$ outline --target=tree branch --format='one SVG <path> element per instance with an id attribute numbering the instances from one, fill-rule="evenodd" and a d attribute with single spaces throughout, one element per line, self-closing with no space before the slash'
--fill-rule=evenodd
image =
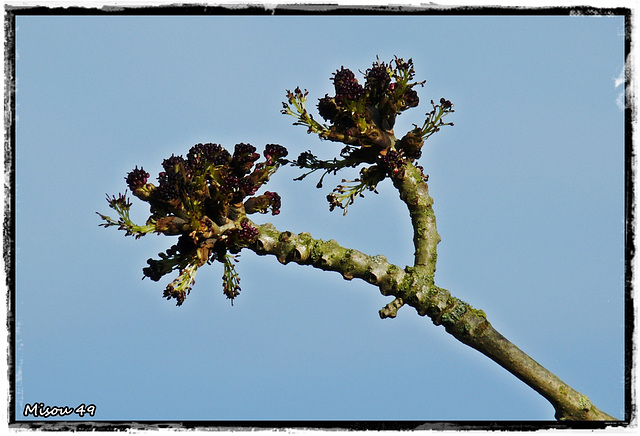
<path id="1" fill-rule="evenodd" d="M 378 287 L 383 295 L 396 297 L 393 301 L 380 311 L 381 318 L 395 317 L 398 310 L 404 303 L 414 307 L 421 316 L 428 315 L 435 325 L 443 325 L 446 331 L 465 344 L 481 352 L 506 369 L 546 398 L 556 410 L 555 418 L 559 420 L 596 420 L 613 421 L 617 419 L 596 408 L 586 396 L 577 392 L 514 345 L 492 327 L 483 312 L 452 296 L 450 292 L 433 284 L 433 275 L 427 265 L 402 268 L 390 263 L 383 255 L 370 256 L 357 250 L 342 247 L 334 240 L 327 241 L 315 239 L 308 233 L 294 234 L 288 231 L 280 232 L 271 224 L 258 225 L 252 224 L 260 231 L 256 243 L 248 247 L 260 255 L 274 255 L 283 265 L 292 262 L 302 265 L 310 265 L 321 270 L 338 272 L 347 280 L 358 278 Z M 435 221 L 430 218 L 432 214 L 427 213 L 424 219 L 416 216 L 416 220 L 427 221 L 427 233 L 435 232 Z M 426 244 L 428 250 L 438 242 L 432 241 Z"/>
<path id="2" fill-rule="evenodd" d="M 493 328 L 483 312 L 452 296 L 450 292 L 435 285 L 437 245 L 440 241 L 426 177 L 412 162 L 420 157 L 425 140 L 445 124 L 441 118 L 454 110 L 451 102 L 442 98 L 439 105 L 431 102 L 433 108 L 422 128 L 417 126 L 398 141 L 392 128 L 398 114 L 419 104 L 419 98 L 413 87 L 425 82 L 413 82 L 413 62 L 395 57 L 395 67 L 377 61 L 365 74 L 365 87 L 358 83 L 352 71 L 342 68 L 333 75 L 336 96 L 319 99 L 318 112 L 330 125 L 319 124 L 305 109 L 308 92 L 297 89 L 287 93 L 288 103 L 283 103 L 283 113 L 297 117 L 295 124 L 306 126 L 322 138 L 345 143 L 340 160 L 320 161 L 307 151 L 294 162 L 286 161 L 287 150 L 278 144 L 266 144 L 264 152 L 265 161 L 256 163 L 260 156 L 251 144 L 237 143 L 232 154 L 217 144 L 195 144 L 185 158 L 173 155 L 163 161 L 158 186 L 146 182 L 150 174 L 138 166 L 125 177 L 133 195 L 151 204 L 151 214 L 145 226 L 136 226 L 129 218 L 130 204 L 125 195 L 106 199 L 121 219 L 116 220 L 101 214 L 105 227 L 116 226 L 137 238 L 153 232 L 180 236 L 179 241 L 163 253 L 159 253 L 160 260 L 149 259 L 143 273 L 154 281 L 178 268 L 180 274 L 165 290 L 165 298 L 175 298 L 179 306 L 189 292 L 197 268 L 208 262 L 221 261 L 225 267 L 223 291 L 232 301 L 240 290 L 230 254 L 247 247 L 260 255 L 274 255 L 283 265 L 292 262 L 339 273 L 347 280 L 358 278 L 378 287 L 383 295 L 396 297 L 379 312 L 381 318 L 394 318 L 404 304 L 414 307 L 420 316 L 428 316 L 435 325 L 441 325 L 458 340 L 489 357 L 545 397 L 555 407 L 557 420 L 595 420 L 614 421 L 613 417 L 597 409 L 587 397 L 574 390 L 519 349 Z M 390 178 L 409 212 L 414 232 L 414 265 L 403 269 L 388 262 L 384 255 L 370 256 L 359 251 L 342 247 L 334 240 L 316 240 L 308 233 L 279 232 L 272 224 L 256 225 L 245 216 L 254 212 L 279 214 L 280 196 L 271 191 L 259 196 L 253 196 L 280 165 L 287 162 L 312 171 L 322 169 L 326 173 L 366 163 L 372 165 L 362 170 L 354 186 L 340 186 L 329 196 L 330 208 L 345 207 L 366 189 L 373 190 L 386 176 Z"/>
<path id="3" fill-rule="evenodd" d="M 614 420 L 615 418 L 600 411 L 591 404 L 588 398 L 571 388 L 510 342 L 494 329 L 486 319 L 484 312 L 476 310 L 467 304 L 450 296 L 446 301 L 453 301 L 452 307 L 457 307 L 451 313 L 455 319 L 460 313 L 460 319 L 466 316 L 466 321 L 452 323 L 442 318 L 448 314 L 440 314 L 433 318 L 434 323 L 442 322 L 445 326 L 446 330 L 459 340 L 484 354 L 509 371 L 550 401 L 556 411 L 556 420 Z M 404 171 L 392 179 L 401 199 L 408 206 L 414 231 L 415 261 L 416 270 L 427 276 L 427 282 L 433 283 L 433 275 L 436 269 L 437 254 L 436 248 L 441 239 L 436 229 L 436 218 L 432 207 L 433 201 L 429 194 L 428 186 L 421 170 L 414 166 L 411 162 L 407 162 Z"/>
<path id="4" fill-rule="evenodd" d="M 393 183 L 400 194 L 400 198 L 408 207 L 414 232 L 413 238 L 415 250 L 415 260 L 414 267 L 421 269 L 423 273 L 433 277 L 436 269 L 437 253 L 437 245 L 441 239 L 437 231 L 435 214 L 432 207 L 433 201 L 429 194 L 428 187 L 423 172 L 410 162 L 406 162 L 404 171 L 397 176 L 392 177 Z"/>

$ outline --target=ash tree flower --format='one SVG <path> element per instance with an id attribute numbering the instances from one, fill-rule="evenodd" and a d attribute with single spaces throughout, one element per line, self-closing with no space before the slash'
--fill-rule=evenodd
<path id="1" fill-rule="evenodd" d="M 136 165 L 135 169 L 130 172 L 125 179 L 129 188 L 133 191 L 144 186 L 147 182 L 149 175 L 142 167 L 139 170 Z"/>
<path id="2" fill-rule="evenodd" d="M 100 226 L 109 227 L 114 226 L 137 238 L 150 233 L 179 236 L 178 242 L 164 252 L 158 254 L 159 259 L 148 259 L 147 266 L 143 268 L 143 276 L 155 281 L 174 271 L 178 271 L 178 277 L 166 286 L 163 296 L 168 299 L 175 299 L 178 305 L 182 305 L 194 284 L 197 269 L 205 264 L 217 261 L 224 264 L 223 293 L 232 300 L 240 293 L 239 279 L 234 267 L 236 256 L 242 249 L 255 243 L 259 231 L 246 215 L 271 211 L 273 215 L 278 214 L 281 206 L 281 198 L 276 192 L 266 191 L 263 195 L 254 196 L 284 161 L 288 150 L 279 144 L 268 144 L 264 149 L 264 162 L 258 162 L 261 156 L 252 144 L 240 143 L 235 145 L 233 155 L 215 143 L 198 143 L 191 148 L 185 157 L 173 155 L 162 161 L 162 171 L 158 174 L 156 186 L 148 181 L 150 175 L 141 167 L 136 167 L 124 178 L 133 195 L 150 204 L 150 215 L 145 225 L 137 225 L 130 220 L 129 211 L 132 205 L 124 194 L 107 198 L 109 206 L 119 215 L 118 220 L 99 213 L 104 222 Z"/>
<path id="3" fill-rule="evenodd" d="M 293 116 L 298 120 L 293 124 L 306 126 L 309 133 L 316 133 L 322 139 L 345 144 L 338 156 L 331 160 L 321 160 L 308 151 L 301 154 L 291 165 L 308 170 L 295 180 L 299 180 L 316 171 L 324 171 L 317 186 L 321 187 L 324 176 L 329 173 L 334 174 L 345 168 L 369 164 L 367 172 L 377 177 L 360 177 L 336 188 L 327 197 L 331 210 L 339 208 L 344 210 L 367 190 L 376 192 L 376 185 L 385 178 L 400 179 L 404 176 L 403 168 L 408 163 L 420 158 L 425 140 L 443 126 L 453 124 L 443 122 L 443 117 L 453 111 L 453 105 L 449 100 L 441 99 L 439 105 L 432 104 L 433 108 L 421 128 L 417 126 L 398 140 L 393 129 L 398 115 L 411 108 L 418 106 L 420 100 L 415 88 L 426 83 L 414 81 L 415 72 L 412 59 L 406 60 L 397 57 L 387 64 L 378 60 L 364 72 L 363 85 L 359 82 L 352 70 L 341 66 L 330 79 L 334 83 L 335 95 L 326 95 L 318 100 L 317 107 L 319 114 L 328 124 L 318 123 L 304 107 L 309 91 L 301 91 L 298 86 L 294 92 L 287 91 L 288 101 L 283 103 L 282 113 Z"/>
<path id="4" fill-rule="evenodd" d="M 247 247 L 259 255 L 274 255 L 283 265 L 292 262 L 339 273 L 347 280 L 358 278 L 378 287 L 383 295 L 396 297 L 378 312 L 381 318 L 394 318 L 402 306 L 409 305 L 463 343 L 481 352 L 511 372 L 547 399 L 555 407 L 557 420 L 591 420 L 612 421 L 616 419 L 597 409 L 587 397 L 574 390 L 523 352 L 492 327 L 484 311 L 475 308 L 435 284 L 437 245 L 440 241 L 426 175 L 417 163 L 426 140 L 445 126 L 444 117 L 454 111 L 452 102 L 442 97 L 426 115 L 426 120 L 398 138 L 393 131 L 397 116 L 420 103 L 416 87 L 426 82 L 415 82 L 413 61 L 396 58 L 387 64 L 378 60 L 364 72 L 360 83 L 351 69 L 341 66 L 330 79 L 334 84 L 335 96 L 326 95 L 317 102 L 318 113 L 327 124 L 317 122 L 305 107 L 309 92 L 298 87 L 288 93 L 281 112 L 296 117 L 295 125 L 301 125 L 324 140 L 341 143 L 341 149 L 333 159 L 322 160 L 306 150 L 293 161 L 286 160 L 287 148 L 277 144 L 267 144 L 261 156 L 252 144 L 236 143 L 232 153 L 213 143 L 193 145 L 185 157 L 173 155 L 164 160 L 156 184 L 149 182 L 150 174 L 137 166 L 125 176 L 127 186 L 135 197 L 149 204 L 150 215 L 144 225 L 135 224 L 128 215 L 132 205 L 126 193 L 107 197 L 108 204 L 119 216 L 115 219 L 99 213 L 105 227 L 116 227 L 135 239 L 151 233 L 178 237 L 176 242 L 154 259 L 149 258 L 142 275 L 156 282 L 177 270 L 178 276 L 165 287 L 163 297 L 182 305 L 193 287 L 197 270 L 205 264 L 218 262 L 223 264 L 222 292 L 232 303 L 240 293 L 240 278 L 235 269 L 240 251 Z M 372 256 L 340 246 L 335 240 L 316 240 L 308 233 L 279 232 L 272 224 L 257 225 L 247 217 L 255 213 L 278 215 L 281 208 L 281 197 L 276 192 L 259 190 L 282 164 L 289 164 L 307 171 L 293 180 L 301 180 L 315 171 L 323 172 L 316 186 L 321 188 L 324 176 L 349 168 L 359 168 L 358 177 L 350 181 L 344 179 L 327 197 L 330 210 L 341 209 L 346 213 L 349 206 L 366 191 L 375 192 L 380 181 L 390 179 L 408 209 L 413 230 L 414 264 L 403 268 L 389 263 L 383 255 Z"/>

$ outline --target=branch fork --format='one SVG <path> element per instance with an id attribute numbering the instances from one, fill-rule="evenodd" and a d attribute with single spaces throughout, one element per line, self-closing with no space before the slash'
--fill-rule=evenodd
<path id="1" fill-rule="evenodd" d="M 263 162 L 255 162 L 261 157 L 250 144 L 236 144 L 233 155 L 217 144 L 195 144 L 185 158 L 173 155 L 163 161 L 163 171 L 158 175 L 159 187 L 147 182 L 149 174 L 138 166 L 125 177 L 132 194 L 150 204 L 152 214 L 144 226 L 135 225 L 129 218 L 130 203 L 125 195 L 107 197 L 108 205 L 119 214 L 118 220 L 99 213 L 105 227 L 115 226 L 136 238 L 152 233 L 180 236 L 177 243 L 159 255 L 160 260 L 149 259 L 143 273 L 155 281 L 176 269 L 181 273 L 165 290 L 164 296 L 181 305 L 195 280 L 196 269 L 208 262 L 219 261 L 224 265 L 223 292 L 232 301 L 240 292 L 239 278 L 233 266 L 238 252 L 246 247 L 260 255 L 274 255 L 281 264 L 295 263 L 338 273 L 346 280 L 360 279 L 377 287 L 381 294 L 395 298 L 378 312 L 381 318 L 396 318 L 399 308 L 408 305 L 459 340 L 489 357 L 545 397 L 554 406 L 557 420 L 589 420 L 612 421 L 616 419 L 596 408 L 587 397 L 574 390 L 519 349 L 493 328 L 484 312 L 455 297 L 447 290 L 436 285 L 434 280 L 440 236 L 437 231 L 435 214 L 427 183 L 428 178 L 414 161 L 420 158 L 425 140 L 446 124 L 442 118 L 453 111 L 453 103 L 442 98 L 439 105 L 431 101 L 432 109 L 422 127 L 417 126 L 398 140 L 392 129 L 398 114 L 420 103 L 415 88 L 425 82 L 413 82 L 413 62 L 396 58 L 388 64 L 378 61 L 365 72 L 364 86 L 357 81 L 353 72 L 343 67 L 332 77 L 337 94 L 319 99 L 318 112 L 329 125 L 315 121 L 305 108 L 308 92 L 298 88 L 288 92 L 282 112 L 296 118 L 295 125 L 303 125 L 322 139 L 345 143 L 339 159 L 324 161 L 305 151 L 296 161 L 286 161 L 287 150 L 278 144 L 266 144 Z M 315 171 L 323 170 L 319 188 L 325 175 L 349 167 L 368 166 L 361 168 L 359 178 L 339 186 L 328 197 L 331 211 L 337 207 L 344 210 L 366 191 L 376 191 L 376 184 L 389 177 L 409 212 L 413 229 L 414 265 L 402 268 L 392 264 L 382 255 L 371 256 L 356 250 L 340 246 L 337 241 L 315 239 L 308 233 L 279 232 L 272 224 L 256 224 L 246 216 L 255 213 L 280 213 L 280 196 L 268 190 L 261 195 L 254 195 L 281 164 L 291 164 L 307 171 L 298 180 Z"/>

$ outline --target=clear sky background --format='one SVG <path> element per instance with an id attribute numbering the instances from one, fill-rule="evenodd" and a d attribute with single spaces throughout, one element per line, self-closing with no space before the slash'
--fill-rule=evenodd
<path id="1" fill-rule="evenodd" d="M 157 177 L 164 157 L 185 153 L 197 142 L 216 142 L 230 149 L 238 142 L 250 142 L 261 151 L 266 143 L 282 143 L 293 157 L 309 149 L 324 159 L 337 155 L 341 144 L 322 142 L 279 112 L 287 89 L 308 88 L 310 108 L 333 87 L 329 77 L 341 66 L 364 72 L 377 57 L 388 62 L 395 56 L 414 59 L 417 80 L 428 80 L 418 91 L 422 104 L 398 117 L 397 137 L 424 120 L 431 99 L 447 98 L 455 104 L 454 124 L 428 139 L 420 162 L 428 175 L 440 236 L 436 283 L 486 313 L 497 330 L 609 414 L 624 417 L 624 113 L 621 106 L 625 18 L 588 16 L 295 16 L 18 16 L 17 20 L 16 229 L 16 417 L 34 401 L 53 406 L 97 405 L 96 420 L 553 420 L 553 409 L 542 397 L 483 355 L 462 344 L 407 306 L 393 319 L 380 320 L 378 310 L 392 300 L 364 281 L 344 281 L 340 276 L 243 251 L 238 266 L 243 291 L 232 306 L 222 293 L 220 263 L 199 269 L 193 290 L 181 308 L 161 297 L 169 278 L 158 283 L 140 279 L 147 259 L 171 246 L 173 239 L 151 235 L 136 241 L 113 228 L 103 229 L 95 212 L 110 214 L 104 195 L 125 191 L 125 174 L 138 164 Z M 349 208 L 349 214 L 330 213 L 325 197 L 342 178 L 357 178 L 356 169 L 325 179 L 325 188 L 315 189 L 316 177 L 294 182 L 300 171 L 290 167 L 280 169 L 265 188 L 282 194 L 281 215 L 254 216 L 257 222 L 271 221 L 279 230 L 302 231 L 372 255 L 382 254 L 399 267 L 412 264 L 412 234 L 407 210 L 388 180 Z M 134 199 L 132 216 L 141 223 L 148 215 L 148 206 Z"/>

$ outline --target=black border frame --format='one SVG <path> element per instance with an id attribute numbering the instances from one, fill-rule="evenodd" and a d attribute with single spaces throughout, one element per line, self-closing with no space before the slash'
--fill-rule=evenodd
<path id="1" fill-rule="evenodd" d="M 5 5 L 4 23 L 5 37 L 5 139 L 5 197 L 3 231 L 3 252 L 7 285 L 8 375 L 9 384 L 8 419 L 9 429 L 69 431 L 201 430 L 251 431 L 269 429 L 322 430 L 375 430 L 379 431 L 400 430 L 500 430 L 529 431 L 549 429 L 603 429 L 607 427 L 627 427 L 638 417 L 632 385 L 633 379 L 635 317 L 635 306 L 633 298 L 633 274 L 632 261 L 635 255 L 634 200 L 635 193 L 633 136 L 636 111 L 634 96 L 629 92 L 632 81 L 630 65 L 632 30 L 632 9 L 623 7 L 601 8 L 587 6 L 571 7 L 560 7 L 438 6 L 344 6 L 324 4 L 270 5 L 239 5 L 217 6 L 186 4 L 188 5 L 72 7 L 20 6 Z M 16 419 L 15 380 L 15 212 L 15 85 L 16 61 L 15 56 L 16 16 L 43 15 L 105 15 L 126 16 L 145 15 L 151 16 L 182 15 L 272 15 L 276 16 L 315 15 L 335 16 L 354 15 L 535 15 L 612 15 L 625 17 L 625 213 L 625 415 L 623 420 L 614 422 L 502 421 L 75 421 L 55 420 L 21 421 Z"/>

